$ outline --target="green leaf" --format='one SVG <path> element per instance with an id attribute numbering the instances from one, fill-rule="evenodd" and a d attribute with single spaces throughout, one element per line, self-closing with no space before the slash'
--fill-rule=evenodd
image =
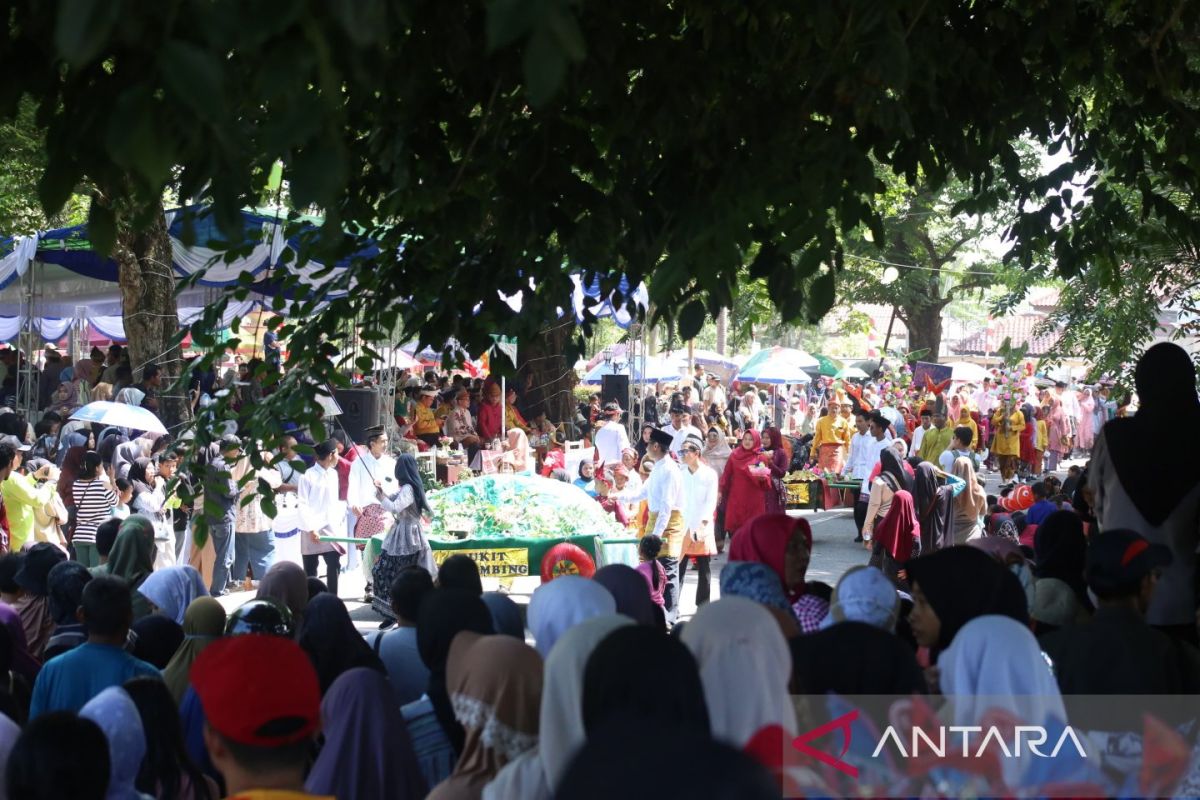
<path id="1" fill-rule="evenodd" d="M 88 235 L 92 248 L 99 254 L 107 256 L 111 254 L 115 246 L 116 240 L 116 220 L 112 209 L 100 203 L 97 198 L 93 197 L 89 211 L 88 226 Z"/>
<path id="2" fill-rule="evenodd" d="M 362 46 L 374 44 L 386 30 L 386 10 L 381 0 L 332 0 L 329 7 L 340 24 L 355 44 Z"/>
<path id="3" fill-rule="evenodd" d="M 54 45 L 59 56 L 75 69 L 90 63 L 108 44 L 109 37 L 122 14 L 123 0 L 59 0 L 54 32 Z"/>
<path id="4" fill-rule="evenodd" d="M 537 4 L 528 0 L 495 0 L 488 4 L 486 12 L 486 36 L 488 53 L 510 45 L 529 32 L 533 25 Z"/>
<path id="5" fill-rule="evenodd" d="M 212 121 L 218 118 L 225 104 L 224 71 L 222 63 L 214 54 L 191 43 L 172 39 L 164 44 L 161 53 L 163 78 L 166 84 L 179 99 L 202 119 Z"/>
<path id="6" fill-rule="evenodd" d="M 76 162 L 66 154 L 60 154 L 50 160 L 38 182 L 38 198 L 46 216 L 51 217 L 58 214 L 74 192 L 78 185 L 81 173 Z"/>
<path id="7" fill-rule="evenodd" d="M 703 304 L 700 300 L 694 299 L 685 305 L 679 315 L 678 324 L 679 336 L 685 341 L 693 339 L 701 330 L 706 319 L 706 312 Z"/>
<path id="8" fill-rule="evenodd" d="M 832 307 L 835 301 L 835 276 L 831 270 L 817 277 L 811 284 L 808 295 L 807 310 L 809 320 L 813 323 L 819 322 Z"/>
<path id="9" fill-rule="evenodd" d="M 531 103 L 535 106 L 542 106 L 549 102 L 558 91 L 566 74 L 567 60 L 554 34 L 547 28 L 543 27 L 536 30 L 527 43 L 523 60 L 523 68 L 526 87 Z"/>
<path id="10" fill-rule="evenodd" d="M 571 61 L 580 62 L 586 57 L 586 44 L 576 18 L 566 7 L 560 6 L 549 13 L 545 21 L 545 26 L 551 30 L 562 51 Z"/>

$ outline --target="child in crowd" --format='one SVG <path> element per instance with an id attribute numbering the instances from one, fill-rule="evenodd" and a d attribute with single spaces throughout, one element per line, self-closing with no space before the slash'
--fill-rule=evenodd
<path id="1" fill-rule="evenodd" d="M 662 550 L 663 542 L 659 535 L 649 534 L 642 538 L 639 544 L 639 553 L 640 563 L 636 569 L 645 577 L 650 587 L 651 598 L 660 607 L 664 606 L 663 590 L 666 584 L 666 576 L 664 568 L 657 560 Z"/>

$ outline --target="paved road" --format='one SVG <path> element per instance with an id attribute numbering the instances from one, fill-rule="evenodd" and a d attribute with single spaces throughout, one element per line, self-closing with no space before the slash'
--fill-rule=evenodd
<path id="1" fill-rule="evenodd" d="M 866 563 L 868 554 L 862 544 L 854 542 L 855 530 L 851 508 L 818 512 L 790 512 L 808 520 L 812 528 L 814 541 L 808 576 L 809 580 L 819 580 L 834 586 L 842 574 L 851 566 Z M 341 575 L 340 595 L 346 603 L 357 626 L 364 631 L 375 630 L 381 618 L 363 600 L 363 580 L 360 570 Z M 681 620 L 694 615 L 697 579 L 695 569 L 689 569 L 683 587 L 681 601 Z M 515 602 L 524 606 L 539 583 L 539 578 L 527 578 L 514 581 L 508 592 Z M 719 596 L 718 575 L 726 560 L 724 556 L 718 556 L 712 565 L 711 596 L 714 600 Z M 252 592 L 240 592 L 221 598 L 222 604 L 229 610 L 254 597 Z M 984 473 L 988 493 L 995 493 L 1000 482 L 997 472 Z M 485 589 L 491 591 L 500 588 L 497 580 L 484 580 Z"/>

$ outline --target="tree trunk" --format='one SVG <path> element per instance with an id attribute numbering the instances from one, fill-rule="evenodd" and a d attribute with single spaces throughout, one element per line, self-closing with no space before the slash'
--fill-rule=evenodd
<path id="1" fill-rule="evenodd" d="M 186 400 L 186 387 L 175 387 L 183 365 L 180 346 L 171 344 L 180 328 L 177 311 L 171 244 L 161 203 L 154 210 L 152 222 L 141 230 L 135 229 L 126 210 L 116 208 L 117 234 L 113 257 L 117 264 L 126 338 L 135 381 L 141 381 L 144 366 L 158 363 L 162 380 L 159 401 L 158 416 L 168 428 L 173 429 L 191 419 L 190 405 Z"/>
<path id="2" fill-rule="evenodd" d="M 912 352 L 923 350 L 929 351 L 922 359 L 934 362 L 938 360 L 943 330 L 942 313 L 946 302 L 927 305 L 904 307 L 902 315 L 908 331 L 908 350 Z"/>
<path id="3" fill-rule="evenodd" d="M 527 343 L 522 341 L 519 348 L 521 364 L 518 373 L 522 380 L 527 376 L 532 376 L 531 395 L 525 399 L 532 404 L 531 415 L 536 415 L 539 406 L 545 409 L 549 421 L 556 423 L 572 421 L 575 415 L 575 403 L 573 389 L 578 379 L 572 365 L 567 361 L 564 352 L 574 329 L 574 320 L 568 316 L 542 332 L 540 336 Z"/>
<path id="4" fill-rule="evenodd" d="M 728 315 L 728 309 L 721 309 L 716 321 L 716 351 L 722 355 L 726 355 L 727 339 Z"/>

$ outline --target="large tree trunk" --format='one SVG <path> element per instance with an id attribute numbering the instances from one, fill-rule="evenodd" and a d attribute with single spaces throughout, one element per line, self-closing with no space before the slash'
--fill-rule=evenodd
<path id="1" fill-rule="evenodd" d="M 183 367 L 180 346 L 171 344 L 179 329 L 171 244 L 161 203 L 154 210 L 152 221 L 142 229 L 135 229 L 128 214 L 116 208 L 117 232 L 113 258 L 117 262 L 125 331 L 135 381 L 141 381 L 144 365 L 158 364 L 162 378 L 158 414 L 167 427 L 173 429 L 191 419 L 190 405 L 186 399 L 186 389 L 174 386 Z"/>
<path id="2" fill-rule="evenodd" d="M 526 398 L 532 404 L 531 415 L 536 415 L 539 404 L 546 411 L 547 419 L 554 423 L 571 422 L 575 415 L 575 403 L 573 391 L 577 378 L 573 365 L 567 361 L 564 353 L 574 328 L 574 319 L 567 315 L 529 342 L 520 341 L 519 351 L 521 364 L 518 373 L 522 380 L 527 376 L 532 376 L 532 395 Z"/>
<path id="3" fill-rule="evenodd" d="M 902 313 L 908 332 L 908 351 L 929 350 L 922 360 L 934 362 L 938 360 L 943 330 L 942 313 L 946 302 L 925 305 L 904 307 Z"/>

